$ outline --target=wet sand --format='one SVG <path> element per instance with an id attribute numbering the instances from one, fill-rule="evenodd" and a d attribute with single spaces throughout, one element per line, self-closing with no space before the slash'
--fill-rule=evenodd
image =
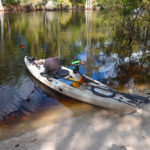
<path id="1" fill-rule="evenodd" d="M 76 106 L 72 106 L 72 110 L 78 114 L 73 115 L 72 111 L 62 108 L 57 112 L 53 111 L 54 115 L 51 115 L 51 119 L 47 114 L 38 120 L 36 120 L 28 125 L 34 127 L 28 131 L 22 132 L 22 134 L 17 134 L 10 138 L 4 140 L 0 142 L 0 150 L 92 150 L 142 150 L 149 150 L 150 146 L 150 104 L 145 105 L 135 113 L 124 115 L 90 105 L 82 103 L 78 103 Z M 150 93 L 147 88 L 141 88 L 140 91 L 136 91 L 140 94 Z M 64 113 L 64 117 L 65 118 L 61 119 L 57 116 Z M 16 127 L 13 131 L 23 129 L 23 127 Z M 40 125 L 35 128 L 36 124 Z"/>
<path id="2" fill-rule="evenodd" d="M 120 150 L 149 150 L 150 146 L 150 105 L 146 105 L 143 109 L 136 113 L 128 115 L 123 115 L 96 107 L 87 112 L 82 114 L 82 115 L 60 121 L 54 124 L 38 129 L 28 132 L 18 137 L 14 137 L 0 142 L 0 149 L 3 150 L 77 150 Z"/>
<path id="3" fill-rule="evenodd" d="M 23 134 L 32 130 L 38 129 L 38 128 L 50 126 L 58 122 L 60 122 L 66 119 L 72 118 L 72 117 L 80 115 L 93 109 L 94 107 L 94 106 L 84 103 L 80 102 L 76 102 L 76 104 L 72 99 L 72 101 L 68 99 L 69 100 L 65 102 L 65 100 L 64 99 L 64 104 L 62 103 L 57 104 L 57 105 L 52 107 L 50 110 L 41 111 L 34 113 L 36 114 L 24 115 L 19 118 L 19 119 L 15 117 L 14 118 L 10 118 L 5 122 L 0 122 L 0 141 L 3 140 L 16 136 L 20 136 Z M 67 104 L 67 108 L 66 106 Z"/>

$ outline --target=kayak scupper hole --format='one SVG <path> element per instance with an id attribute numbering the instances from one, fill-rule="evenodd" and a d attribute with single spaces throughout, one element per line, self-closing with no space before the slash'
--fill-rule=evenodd
<path id="1" fill-rule="evenodd" d="M 60 88 L 59 87 L 59 91 L 63 92 L 64 91 Z"/>

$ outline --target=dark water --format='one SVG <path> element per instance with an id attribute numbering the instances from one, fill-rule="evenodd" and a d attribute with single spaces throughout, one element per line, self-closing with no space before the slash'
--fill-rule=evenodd
<path id="1" fill-rule="evenodd" d="M 94 108 L 93 106 L 86 104 L 64 97 L 52 91 L 49 91 L 37 83 L 26 71 L 23 59 L 25 55 L 29 55 L 42 58 L 57 56 L 61 56 L 63 64 L 68 67 L 74 56 L 77 56 L 78 58 L 87 62 L 86 66 L 82 66 L 80 69 L 81 72 L 107 84 L 114 88 L 120 90 L 124 89 L 130 91 L 134 91 L 134 89 L 145 89 L 149 87 L 150 79 L 150 30 L 149 21 L 139 17 L 135 19 L 131 16 L 121 16 L 119 12 L 114 10 L 109 11 L 104 11 L 94 12 L 90 11 L 82 12 L 38 12 L 28 13 L 6 14 L 0 14 L 1 27 L 0 30 L 0 127 L 1 139 L 18 134 L 17 129 L 19 128 L 22 132 L 39 127 L 51 122 L 55 121 L 88 111 Z M 12 133 L 10 127 L 14 129 Z"/>

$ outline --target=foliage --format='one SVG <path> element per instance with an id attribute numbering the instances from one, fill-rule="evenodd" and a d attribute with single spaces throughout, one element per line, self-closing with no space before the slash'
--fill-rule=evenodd
<path id="1" fill-rule="evenodd" d="M 43 5 L 44 5 L 49 1 L 50 1 L 50 0 L 6 0 L 2 0 L 4 4 L 11 5 L 27 5 L 32 4 L 30 5 L 34 4 L 33 5 L 35 4 L 36 5 L 40 3 Z M 87 0 L 51 0 L 51 1 L 53 1 L 57 2 L 58 6 L 62 5 L 66 6 L 73 5 L 80 6 L 84 6 L 86 4 Z M 114 6 L 119 2 L 121 1 L 119 0 L 89 0 L 91 1 L 93 6 L 99 6 L 108 7 L 113 5 Z"/>
<path id="2" fill-rule="evenodd" d="M 23 13 L 19 13 L 13 16 L 9 19 L 5 18 L 4 29 L 5 33 L 4 37 L 4 41 L 6 41 L 6 46 L 11 47 L 15 47 L 14 45 L 18 44 L 18 45 L 22 42 L 26 42 L 28 47 L 26 52 L 34 56 L 43 58 L 53 56 L 57 56 L 59 52 L 64 59 L 66 64 L 70 64 L 69 63 L 74 55 L 75 56 L 84 51 L 87 53 L 88 66 L 87 67 L 88 73 L 92 75 L 91 70 L 98 71 L 100 66 L 105 64 L 108 60 L 99 60 L 101 53 L 105 54 L 105 58 L 110 58 L 113 54 L 118 56 L 117 61 L 119 62 L 115 72 L 119 73 L 118 74 L 117 81 L 119 79 L 123 84 L 132 77 L 137 81 L 146 82 L 148 74 L 145 72 L 150 72 L 150 57 L 148 57 L 147 53 L 150 54 L 150 43 L 149 39 L 150 35 L 150 28 L 149 24 L 150 20 L 150 14 L 149 12 L 150 6 L 149 2 L 145 0 L 142 1 L 138 0 L 134 1 L 120 0 L 105 0 L 107 1 L 99 0 L 98 3 L 104 7 L 115 6 L 110 9 L 105 9 L 101 11 L 94 12 L 88 11 L 83 12 L 81 11 L 78 13 L 74 11 L 70 12 L 56 12 L 36 13 L 32 13 L 29 15 Z M 76 5 L 85 4 L 85 1 L 80 1 L 67 0 L 63 3 L 65 1 L 60 0 L 58 5 L 65 5 L 69 3 Z M 140 59 L 132 60 L 132 55 L 140 52 L 141 56 Z M 12 49 L 8 49 L 8 55 L 15 55 L 19 51 Z M 11 39 L 15 34 L 16 38 L 21 40 L 14 41 Z M 124 62 L 127 57 L 130 61 L 128 63 Z M 134 13 L 135 10 L 142 10 L 138 13 Z M 115 9 L 116 3 L 120 9 Z M 1 60 L 4 60 L 3 56 L 1 51 Z M 2 49 L 6 49 L 5 44 Z M 143 72 L 146 74 L 143 76 Z M 1 47 L 3 45 L 0 43 Z"/>

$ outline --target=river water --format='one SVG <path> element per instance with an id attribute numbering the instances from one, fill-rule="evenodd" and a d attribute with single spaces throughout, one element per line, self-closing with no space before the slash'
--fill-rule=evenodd
<path id="1" fill-rule="evenodd" d="M 13 136 L 19 135 L 29 130 L 48 125 L 54 122 L 80 114 L 94 109 L 94 106 L 83 103 L 63 96 L 47 89 L 32 77 L 27 71 L 23 60 L 25 55 L 30 55 L 35 57 L 44 58 L 56 56 L 61 56 L 63 65 L 68 66 L 68 67 L 74 56 L 88 63 L 84 66 L 80 67 L 81 72 L 114 88 L 121 91 L 127 91 L 131 93 L 139 91 L 146 91 L 149 89 L 150 77 L 150 42 L 149 35 L 150 28 L 148 25 L 148 21 L 142 20 L 138 16 L 133 25 L 131 16 L 122 16 L 118 11 L 114 10 L 109 11 L 105 10 L 103 11 L 80 11 L 76 12 L 72 11 L 66 12 L 42 12 L 22 13 L 0 14 L 0 20 L 1 24 L 0 33 L 0 139 L 4 139 Z"/>

